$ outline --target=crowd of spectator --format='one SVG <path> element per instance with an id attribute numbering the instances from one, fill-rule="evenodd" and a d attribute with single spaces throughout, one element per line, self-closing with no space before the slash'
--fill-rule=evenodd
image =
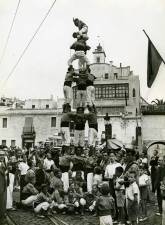
<path id="1" fill-rule="evenodd" d="M 148 219 L 147 207 L 147 203 L 150 203 L 150 197 L 152 192 L 156 193 L 157 197 L 158 209 L 157 215 L 165 219 L 165 159 L 155 150 L 153 155 L 149 161 L 145 153 L 140 154 L 133 149 L 128 149 L 122 148 L 118 151 L 103 149 L 97 147 L 94 152 L 87 148 L 82 151 L 77 148 L 76 152 L 72 151 L 62 154 L 60 148 L 51 147 L 53 148 L 36 147 L 28 149 L 14 148 L 0 147 L 0 217 L 4 214 L 6 210 L 15 210 L 20 207 L 33 210 L 37 217 L 44 217 L 48 215 L 60 213 L 65 214 L 81 214 L 79 215 L 89 214 L 95 216 L 99 216 L 100 224 L 124 224 L 128 223 L 133 225 Z M 13 206 L 13 190 L 20 190 L 20 202 Z"/>

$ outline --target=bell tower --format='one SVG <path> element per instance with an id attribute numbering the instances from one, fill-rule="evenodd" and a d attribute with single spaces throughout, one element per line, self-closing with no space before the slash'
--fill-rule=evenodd
<path id="1" fill-rule="evenodd" d="M 105 61 L 106 55 L 104 50 L 100 44 L 99 42 L 99 44 L 95 50 L 94 49 L 93 55 L 94 59 L 94 63 L 105 63 Z"/>

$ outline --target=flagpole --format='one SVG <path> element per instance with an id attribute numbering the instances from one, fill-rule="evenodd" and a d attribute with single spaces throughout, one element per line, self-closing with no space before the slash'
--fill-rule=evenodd
<path id="1" fill-rule="evenodd" d="M 143 30 L 144 34 L 145 34 L 152 44 L 156 50 L 161 59 L 164 64 L 165 64 L 165 61 L 164 60 L 157 50 L 157 49 L 153 43 L 144 29 Z"/>

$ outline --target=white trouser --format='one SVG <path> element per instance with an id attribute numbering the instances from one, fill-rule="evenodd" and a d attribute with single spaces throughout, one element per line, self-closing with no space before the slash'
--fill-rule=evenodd
<path id="1" fill-rule="evenodd" d="M 32 206 L 34 201 L 38 200 L 37 199 L 37 196 L 39 195 L 31 195 L 31 196 L 24 200 L 22 200 L 22 204 L 28 206 Z"/>
<path id="2" fill-rule="evenodd" d="M 50 206 L 51 205 L 47 202 L 44 202 L 40 203 L 40 204 L 35 207 L 37 208 L 34 208 L 34 212 L 37 213 L 39 213 L 41 210 L 42 209 L 46 211 L 47 211 Z"/>
<path id="3" fill-rule="evenodd" d="M 69 103 L 70 104 L 72 100 L 72 88 L 69 86 L 65 85 L 63 88 L 64 97 L 65 101 L 65 103 Z"/>
<path id="4" fill-rule="evenodd" d="M 88 173 L 87 176 L 87 191 L 90 192 L 92 191 L 93 181 L 93 173 Z"/>
<path id="5" fill-rule="evenodd" d="M 162 203 L 162 225 L 165 225 L 165 200 L 163 198 Z"/>
<path id="6" fill-rule="evenodd" d="M 84 69 L 84 64 L 89 65 L 90 65 L 90 63 L 87 57 L 88 56 L 86 56 L 84 51 L 75 51 L 75 52 L 68 61 L 68 66 L 71 66 L 73 61 L 77 60 L 78 58 L 79 60 L 79 69 L 83 67 Z"/>
<path id="7" fill-rule="evenodd" d="M 88 28 L 85 24 L 80 31 L 79 29 L 79 32 L 77 32 L 81 35 L 83 35 L 87 34 L 88 30 Z"/>
<path id="8" fill-rule="evenodd" d="M 77 107 L 85 107 L 86 103 L 86 90 L 77 90 Z"/>
<path id="9" fill-rule="evenodd" d="M 88 133 L 88 145 L 91 146 L 95 147 L 97 139 L 97 130 L 93 128 L 89 128 Z"/>
<path id="10" fill-rule="evenodd" d="M 7 188 L 7 198 L 6 207 L 7 209 L 11 209 L 13 206 L 13 195 L 14 181 L 15 175 L 11 173 L 9 173 L 9 186 Z"/>
<path id="11" fill-rule="evenodd" d="M 62 172 L 62 178 L 61 179 L 63 182 L 64 187 L 64 191 L 67 192 L 69 187 L 69 176 L 68 172 L 64 172 L 63 174 Z"/>
<path id="12" fill-rule="evenodd" d="M 88 86 L 86 89 L 86 94 L 87 94 L 86 98 L 87 100 L 87 105 L 92 106 L 94 104 L 95 100 L 95 89 L 93 85 L 92 86 Z"/>
<path id="13" fill-rule="evenodd" d="M 74 144 L 77 148 L 79 146 L 84 147 L 85 132 L 85 130 L 75 130 L 74 135 Z"/>
<path id="14" fill-rule="evenodd" d="M 69 146 L 70 146 L 70 128 L 68 127 L 61 127 L 62 141 L 62 145 Z"/>
<path id="15" fill-rule="evenodd" d="M 100 225 L 113 225 L 112 219 L 113 218 L 109 215 L 105 216 L 100 216 L 99 220 L 100 218 Z"/>

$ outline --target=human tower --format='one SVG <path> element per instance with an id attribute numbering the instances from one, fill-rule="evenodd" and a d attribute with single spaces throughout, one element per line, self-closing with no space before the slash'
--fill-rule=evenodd
<path id="1" fill-rule="evenodd" d="M 65 77 L 63 91 L 65 100 L 63 106 L 63 112 L 61 120 L 62 147 L 62 154 L 69 154 L 70 152 L 71 139 L 70 134 L 70 129 L 71 121 L 75 122 L 74 123 L 74 153 L 76 154 L 80 153 L 81 155 L 83 152 L 85 141 L 85 125 L 88 121 L 88 146 L 90 149 L 90 154 L 94 154 L 94 149 L 96 144 L 98 127 L 95 103 L 95 91 L 94 84 L 95 76 L 91 72 L 90 67 L 90 63 L 87 56 L 87 51 L 90 50 L 90 46 L 87 45 L 88 35 L 88 26 L 82 21 L 77 18 L 73 18 L 74 25 L 79 29 L 72 35 L 75 40 L 75 42 L 71 45 L 70 49 L 74 50 L 74 54 L 70 58 L 68 61 L 68 69 Z M 76 95 L 75 93 L 76 99 L 76 112 L 72 111 L 71 103 L 73 99 L 73 88 L 75 85 Z M 74 69 L 72 64 L 76 59 L 78 63 L 78 69 Z"/>

